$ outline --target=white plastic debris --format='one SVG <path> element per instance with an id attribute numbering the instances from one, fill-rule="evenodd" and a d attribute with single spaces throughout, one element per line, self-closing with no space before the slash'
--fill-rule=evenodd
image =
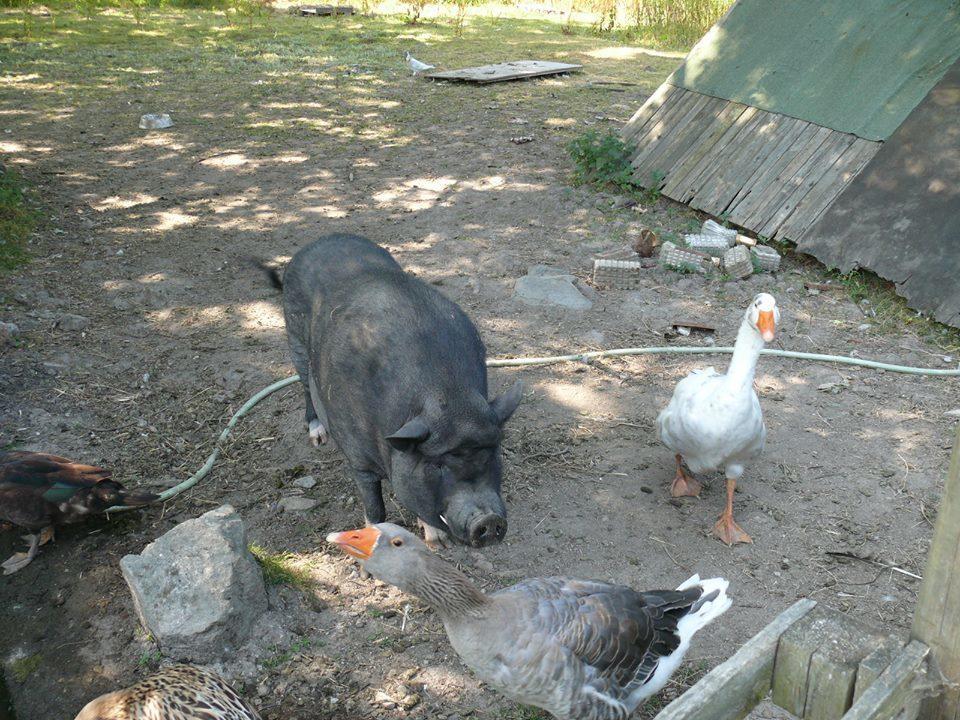
<path id="1" fill-rule="evenodd" d="M 712 220 L 708 220 L 704 222 L 701 231 L 702 235 L 721 238 L 726 241 L 727 247 L 731 247 L 735 244 L 737 236 L 737 231 L 731 228 L 727 228 Z"/>
<path id="2" fill-rule="evenodd" d="M 164 113 L 157 114 L 145 114 L 140 117 L 139 128 L 148 130 L 169 128 L 174 124 L 170 116 Z"/>
<path id="3" fill-rule="evenodd" d="M 781 257 L 779 253 L 771 247 L 757 244 L 749 250 L 757 260 L 760 266 L 764 271 L 771 272 L 775 272 L 779 269 L 781 261 Z"/>
<path id="4" fill-rule="evenodd" d="M 696 234 L 694 235 L 685 235 L 685 241 L 690 249 L 705 253 L 714 257 L 722 257 L 729 247 L 727 239 L 721 236 L 714 234 Z"/>
<path id="5" fill-rule="evenodd" d="M 703 264 L 706 259 L 709 263 L 709 258 L 698 252 L 692 252 L 678 246 L 672 242 L 668 241 L 663 243 L 659 257 L 661 265 L 675 269 L 684 269 L 699 272 L 704 272 Z"/>
<path id="6" fill-rule="evenodd" d="M 723 267 L 726 272 L 735 278 L 742 279 L 750 276 L 753 272 L 753 265 L 750 250 L 743 245 L 738 245 L 726 251 L 723 258 Z"/>
<path id="7" fill-rule="evenodd" d="M 640 273 L 642 266 L 640 262 L 636 261 L 601 259 L 594 259 L 593 279 L 595 284 L 623 288 L 632 288 L 640 285 Z"/>

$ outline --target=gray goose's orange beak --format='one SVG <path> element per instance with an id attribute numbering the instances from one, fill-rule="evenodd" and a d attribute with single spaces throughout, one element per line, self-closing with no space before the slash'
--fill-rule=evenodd
<path id="1" fill-rule="evenodd" d="M 359 529 L 329 534 L 326 540 L 339 546 L 342 551 L 351 556 L 365 561 L 371 557 L 375 546 L 381 534 L 379 530 L 372 526 Z"/>
<path id="2" fill-rule="evenodd" d="M 776 323 L 773 311 L 760 311 L 758 317 L 757 326 L 763 340 L 768 343 L 772 341 L 775 337 L 775 327 Z"/>

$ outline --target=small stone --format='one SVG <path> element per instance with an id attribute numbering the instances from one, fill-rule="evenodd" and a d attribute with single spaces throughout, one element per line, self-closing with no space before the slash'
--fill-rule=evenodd
<path id="1" fill-rule="evenodd" d="M 115 254 L 117 255 L 115 256 L 123 256 L 124 254 L 124 250 L 122 249 L 118 249 Z"/>
<path id="2" fill-rule="evenodd" d="M 57 324 L 61 329 L 69 331 L 79 331 L 88 327 L 90 323 L 90 319 L 86 317 L 67 313 L 60 316 L 57 321 Z"/>
<path id="3" fill-rule="evenodd" d="M 956 408 L 945 412 L 944 415 L 950 417 L 960 417 L 960 408 Z"/>
<path id="4" fill-rule="evenodd" d="M 857 326 L 858 331 L 863 332 L 871 329 L 872 326 L 868 323 L 864 323 Z"/>
<path id="5" fill-rule="evenodd" d="M 311 510 L 319 504 L 319 501 L 313 499 L 300 496 L 294 496 L 281 498 L 279 505 L 281 509 L 287 512 L 303 512 Z"/>
<path id="6" fill-rule="evenodd" d="M 15 323 L 0 322 L 0 342 L 8 342 L 20 334 L 20 329 Z"/>
<path id="7" fill-rule="evenodd" d="M 174 123 L 168 114 L 162 113 L 143 114 L 140 119 L 139 126 L 142 129 L 152 130 L 155 129 L 163 129 L 171 127 Z"/>
<path id="8" fill-rule="evenodd" d="M 261 569 L 248 550 L 242 519 L 230 505 L 224 505 L 197 518 L 181 523 L 146 547 L 140 555 L 127 555 L 120 562 L 121 571 L 133 595 L 134 605 L 142 624 L 156 640 L 164 655 L 172 659 L 211 662 L 227 657 L 246 641 L 256 619 L 267 610 L 267 598 Z"/>
<path id="9" fill-rule="evenodd" d="M 583 334 L 581 338 L 584 343 L 588 345 L 599 346 L 603 346 L 606 340 L 604 333 L 596 329 L 592 329 Z"/>
<path id="10" fill-rule="evenodd" d="M 317 483 L 313 476 L 310 475 L 295 479 L 292 484 L 297 487 L 309 490 L 314 487 Z"/>
<path id="11" fill-rule="evenodd" d="M 390 708 L 394 707 L 396 703 L 391 696 L 382 690 L 377 690 L 374 697 L 374 702 L 385 707 Z"/>
<path id="12" fill-rule="evenodd" d="M 580 292 L 574 284 L 575 277 L 568 275 L 552 276 L 527 274 L 529 275 L 518 279 L 515 284 L 515 297 L 530 305 L 556 305 L 574 310 L 585 310 L 591 308 L 593 303 Z"/>
<path id="13" fill-rule="evenodd" d="M 478 569 L 487 572 L 493 572 L 495 568 L 492 562 L 483 556 L 481 553 L 475 551 L 470 553 L 473 558 L 474 564 Z"/>
<path id="14" fill-rule="evenodd" d="M 416 693 L 409 693 L 402 698 L 400 703 L 402 707 L 406 710 L 410 710 L 415 707 L 419 704 L 421 700 L 420 696 Z"/>

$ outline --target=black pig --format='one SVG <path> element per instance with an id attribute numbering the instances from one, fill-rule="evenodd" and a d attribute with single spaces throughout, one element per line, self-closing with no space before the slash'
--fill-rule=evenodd
<path id="1" fill-rule="evenodd" d="M 357 235 L 331 234 L 297 251 L 280 278 L 270 270 L 273 285 L 282 289 L 286 331 L 293 362 L 303 383 L 310 440 L 325 443 L 327 430 L 344 453 L 361 495 L 368 524 L 386 520 L 380 480 L 389 479 L 401 504 L 417 515 L 429 544 L 445 544 L 448 532 L 460 541 L 477 547 L 501 540 L 506 532 L 506 511 L 501 495 L 501 429 L 519 405 L 523 389 L 519 381 L 508 391 L 489 402 L 484 347 L 476 328 L 462 310 L 432 287 L 406 273 L 386 250 Z"/>

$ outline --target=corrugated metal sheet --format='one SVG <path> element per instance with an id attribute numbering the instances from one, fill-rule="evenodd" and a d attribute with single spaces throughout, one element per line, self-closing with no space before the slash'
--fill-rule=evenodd
<path id="1" fill-rule="evenodd" d="M 953 0 L 739 0 L 723 19 L 702 38 L 668 82 L 693 91 L 793 117 L 871 140 L 882 140 L 889 137 L 960 56 L 960 2 Z"/>

